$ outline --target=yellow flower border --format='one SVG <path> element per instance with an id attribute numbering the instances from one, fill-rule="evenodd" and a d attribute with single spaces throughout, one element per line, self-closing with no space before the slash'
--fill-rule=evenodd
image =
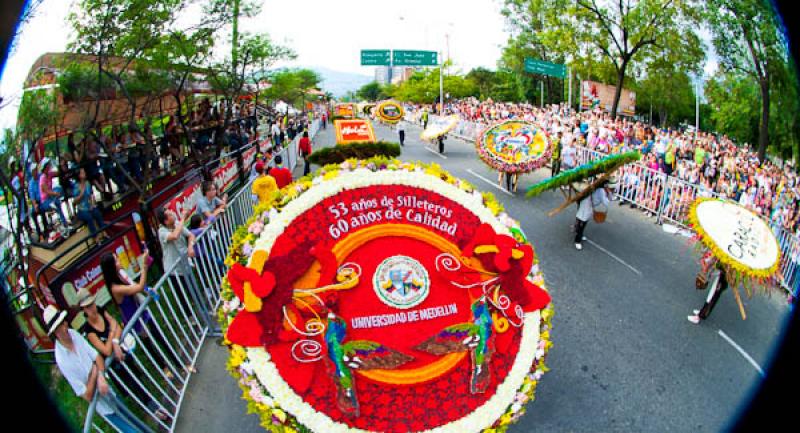
<path id="1" fill-rule="evenodd" d="M 698 235 L 704 246 L 710 250 L 717 259 L 725 266 L 737 272 L 740 276 L 753 278 L 763 280 L 770 278 L 775 274 L 780 264 L 781 254 L 780 246 L 774 236 L 772 238 L 775 243 L 778 253 L 775 261 L 769 268 L 763 269 L 754 269 L 741 263 L 726 252 L 715 243 L 700 223 L 697 214 L 697 208 L 703 203 L 710 201 L 726 202 L 739 207 L 754 215 L 751 211 L 729 200 L 714 198 L 698 198 L 692 204 L 689 210 L 688 219 L 692 228 Z"/>
<path id="2" fill-rule="evenodd" d="M 257 220 L 262 219 L 273 208 L 281 208 L 305 191 L 311 188 L 315 177 L 329 179 L 337 176 L 340 170 L 362 168 L 377 170 L 403 170 L 412 171 L 419 170 L 436 176 L 448 183 L 468 192 L 476 191 L 475 187 L 469 183 L 451 175 L 437 164 L 413 163 L 381 157 L 377 157 L 367 160 L 350 159 L 340 164 L 330 164 L 286 186 L 275 194 L 274 199 L 268 203 L 256 205 L 253 216 L 242 226 L 236 229 L 225 263 L 229 267 L 236 262 L 246 264 L 248 257 L 241 252 L 245 243 L 253 245 L 258 237 L 248 232 L 248 227 Z M 246 360 L 246 353 L 243 348 L 224 339 L 225 344 L 230 347 L 230 356 L 226 368 L 238 383 L 243 392 L 242 399 L 247 401 L 248 413 L 258 414 L 261 426 L 271 433 L 295 433 L 309 431 L 306 427 L 298 423 L 296 419 L 277 405 L 269 405 L 258 402 L 251 396 L 252 389 L 248 384 L 255 381 L 264 395 L 270 395 L 255 378 L 255 374 L 246 374 L 240 368 Z M 534 400 L 539 377 L 550 369 L 545 364 L 546 356 L 552 346 L 550 334 L 554 312 L 553 304 L 549 303 L 541 312 L 539 339 L 541 353 L 537 355 L 517 394 L 525 396 L 525 401 L 512 403 L 490 428 L 483 429 L 481 433 L 505 433 L 510 425 L 518 420 L 526 411 L 525 407 Z M 227 312 L 225 307 L 230 302 L 239 303 L 225 277 L 223 277 L 221 288 L 222 305 L 217 312 L 224 336 L 240 307 L 234 307 Z M 503 211 L 503 207 L 490 192 L 482 192 L 483 203 L 495 217 Z M 546 290 L 543 275 L 539 267 L 538 255 L 534 255 L 534 283 Z M 437 428 L 446 428 L 446 424 Z"/>
<path id="3" fill-rule="evenodd" d="M 405 114 L 405 111 L 403 107 L 399 102 L 392 100 L 387 100 L 378 104 L 375 108 L 375 115 L 381 120 L 386 123 L 394 124 L 402 120 Z M 383 112 L 383 108 L 389 105 L 396 106 L 399 110 L 399 115 L 395 117 L 388 116 Z"/>

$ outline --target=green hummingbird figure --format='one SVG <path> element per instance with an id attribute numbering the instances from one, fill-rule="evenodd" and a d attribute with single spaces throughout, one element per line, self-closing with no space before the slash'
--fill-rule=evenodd
<path id="1" fill-rule="evenodd" d="M 470 390 L 473 394 L 485 392 L 491 381 L 491 376 L 489 368 L 489 362 L 494 350 L 493 344 L 492 317 L 484 296 L 471 304 L 472 322 L 458 324 L 447 327 L 437 334 L 418 345 L 416 349 L 436 355 L 443 355 L 452 353 L 469 351 L 471 360 L 471 371 Z"/>
<path id="2" fill-rule="evenodd" d="M 337 390 L 337 405 L 342 412 L 350 416 L 359 417 L 359 406 L 356 394 L 355 381 L 353 370 L 392 369 L 411 361 L 412 357 L 389 348 L 377 342 L 364 340 L 356 340 L 345 343 L 347 326 L 345 321 L 331 312 L 328 316 L 328 322 L 324 338 L 327 349 L 327 354 L 330 370 L 333 375 Z"/>

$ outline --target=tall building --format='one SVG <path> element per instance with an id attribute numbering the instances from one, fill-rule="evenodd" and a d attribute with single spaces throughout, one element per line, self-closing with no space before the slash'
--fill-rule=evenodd
<path id="1" fill-rule="evenodd" d="M 388 84 L 389 82 L 396 84 L 406 80 L 412 75 L 415 69 L 412 67 L 399 66 L 391 68 L 391 80 L 389 76 L 389 71 L 390 67 L 386 66 L 380 66 L 375 68 L 375 81 L 382 85 Z"/>

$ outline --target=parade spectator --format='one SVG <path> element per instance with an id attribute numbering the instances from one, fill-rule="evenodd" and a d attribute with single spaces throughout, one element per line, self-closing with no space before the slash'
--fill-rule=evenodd
<path id="1" fill-rule="evenodd" d="M 278 189 L 276 181 L 270 174 L 265 173 L 264 166 L 262 165 L 258 177 L 253 181 L 251 189 L 253 194 L 259 202 L 265 203 L 271 200 L 274 194 Z"/>
<path id="2" fill-rule="evenodd" d="M 85 316 L 85 322 L 80 331 L 92 346 L 105 357 L 113 356 L 115 360 L 111 365 L 111 369 L 115 372 L 125 386 L 140 402 L 144 403 L 155 416 L 163 421 L 168 419 L 168 414 L 156 401 L 151 399 L 135 378 L 143 374 L 136 364 L 126 357 L 126 353 L 129 348 L 124 349 L 121 340 L 123 325 L 117 322 L 113 316 L 103 308 L 96 305 L 96 296 L 91 294 L 86 288 L 80 288 L 77 293 L 78 304 Z"/>
<path id="3" fill-rule="evenodd" d="M 79 171 L 79 184 L 78 184 L 75 198 L 78 218 L 88 225 L 91 236 L 95 236 L 100 228 L 106 225 L 101 212 L 97 207 L 94 201 L 93 191 L 88 179 L 85 169 L 81 168 Z M 106 239 L 109 237 L 103 233 L 102 237 Z"/>
<path id="4" fill-rule="evenodd" d="M 304 167 L 303 176 L 307 175 L 310 171 L 310 162 L 309 157 L 312 152 L 312 147 L 308 132 L 304 131 L 302 138 L 299 141 L 299 149 L 302 157 L 304 161 Z"/>
<path id="5" fill-rule="evenodd" d="M 192 269 L 187 258 L 195 258 L 195 236 L 184 226 L 184 219 L 189 216 L 185 211 L 179 220 L 172 211 L 161 208 L 158 212 L 158 219 L 160 226 L 158 230 L 158 235 L 163 253 L 163 264 L 165 271 L 169 272 L 169 278 L 175 291 L 175 295 L 179 300 L 187 317 L 191 316 L 191 309 L 189 300 L 190 294 L 186 292 L 194 289 Z"/>
<path id="6" fill-rule="evenodd" d="M 56 211 L 62 226 L 62 230 L 67 234 L 69 231 L 69 226 L 63 212 L 61 199 L 63 192 L 60 187 L 53 188 L 53 182 L 54 174 L 52 170 L 50 159 L 46 157 L 39 163 L 39 170 L 38 189 L 40 200 L 40 210 L 44 212 L 52 210 Z"/>
<path id="7" fill-rule="evenodd" d="M 130 322 L 143 301 L 136 298 L 144 299 L 145 294 L 155 294 L 146 284 L 147 277 L 149 253 L 146 249 L 140 259 L 141 270 L 138 281 L 133 281 L 112 253 L 105 253 L 100 260 L 100 266 L 104 281 L 125 322 Z M 171 350 L 162 333 L 158 328 L 149 312 L 144 312 L 133 328 L 146 348 L 148 353 L 153 357 L 166 379 L 174 379 L 173 366 L 185 365 L 179 359 L 177 354 Z M 190 364 L 186 364 L 186 370 L 195 372 Z M 162 357 L 161 353 L 165 353 L 171 365 Z"/>
<path id="8" fill-rule="evenodd" d="M 286 186 L 292 182 L 292 175 L 291 171 L 283 166 L 283 160 L 281 155 L 276 155 L 274 158 L 275 167 L 272 168 L 269 173 L 275 179 L 278 189 L 281 189 Z"/>
<path id="9" fill-rule="evenodd" d="M 105 378 L 105 363 L 103 358 L 77 331 L 70 329 L 66 321 L 66 311 L 58 311 L 54 306 L 50 305 L 45 308 L 43 315 L 48 333 L 55 341 L 55 360 L 59 370 L 70 385 L 76 395 L 90 402 L 94 397 L 97 390 L 99 397 L 96 408 L 97 412 L 112 424 L 115 428 L 124 433 L 136 433 L 142 431 L 125 416 L 118 411 L 116 399 Z"/>
<path id="10" fill-rule="evenodd" d="M 227 193 L 221 198 L 217 197 L 218 192 L 217 187 L 213 181 L 204 181 L 201 186 L 202 195 L 197 202 L 197 211 L 209 222 L 213 221 L 218 215 L 224 212 L 227 202 Z"/>

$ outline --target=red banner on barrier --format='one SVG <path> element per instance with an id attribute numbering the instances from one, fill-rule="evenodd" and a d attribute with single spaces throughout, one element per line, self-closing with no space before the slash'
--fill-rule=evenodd
<path id="1" fill-rule="evenodd" d="M 201 186 L 199 181 L 191 185 L 167 202 L 164 206 L 166 209 L 171 210 L 176 213 L 179 217 L 184 210 L 188 210 L 191 215 L 196 211 L 197 201 L 201 193 Z"/>
<path id="2" fill-rule="evenodd" d="M 219 194 L 221 194 L 227 190 L 239 176 L 239 171 L 235 160 L 232 160 L 222 165 L 215 170 L 213 176 L 213 180 L 217 188 Z"/>
<path id="3" fill-rule="evenodd" d="M 261 141 L 258 146 L 260 152 L 262 153 L 266 153 L 270 146 L 270 144 L 271 144 L 269 139 L 264 139 L 266 140 Z"/>
<path id="4" fill-rule="evenodd" d="M 256 156 L 258 150 L 257 146 L 253 146 L 248 150 L 243 153 L 244 172 L 248 174 L 250 170 L 255 162 Z"/>

